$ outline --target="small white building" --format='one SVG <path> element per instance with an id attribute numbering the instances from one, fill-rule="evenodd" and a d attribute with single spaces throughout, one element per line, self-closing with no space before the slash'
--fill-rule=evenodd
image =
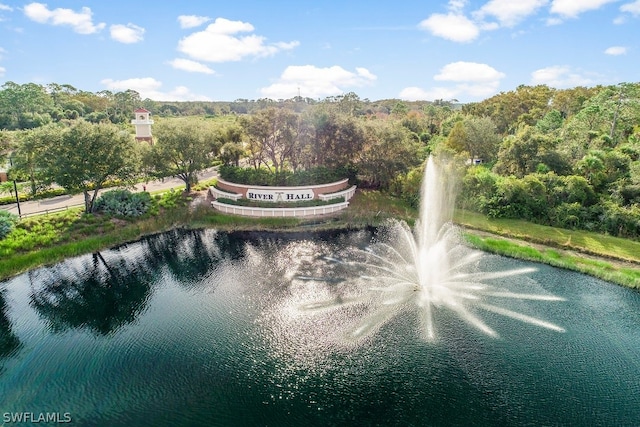
<path id="1" fill-rule="evenodd" d="M 136 136 L 136 141 L 146 141 L 152 144 L 153 142 L 151 126 L 154 122 L 150 118 L 150 112 L 143 108 L 139 108 L 134 111 L 135 115 L 135 119 L 130 122 L 135 126 Z"/>

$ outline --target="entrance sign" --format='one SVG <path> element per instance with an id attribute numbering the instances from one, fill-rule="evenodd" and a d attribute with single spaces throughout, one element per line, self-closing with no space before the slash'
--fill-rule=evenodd
<path id="1" fill-rule="evenodd" d="M 305 188 L 295 189 L 279 189 L 249 188 L 246 193 L 246 198 L 250 200 L 256 200 L 272 202 L 293 202 L 314 199 L 314 193 L 312 189 Z"/>

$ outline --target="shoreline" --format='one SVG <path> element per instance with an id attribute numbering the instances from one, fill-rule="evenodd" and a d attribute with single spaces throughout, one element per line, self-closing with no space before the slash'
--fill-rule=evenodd
<path id="1" fill-rule="evenodd" d="M 310 233 L 340 231 L 355 231 L 380 227 L 385 220 L 393 218 L 412 224 L 416 213 L 401 206 L 390 207 L 385 205 L 389 200 L 383 200 L 382 206 L 390 209 L 380 210 L 362 209 L 362 203 L 368 209 L 371 195 L 364 194 L 359 207 L 350 207 L 347 213 L 307 219 L 275 218 L 250 218 L 220 214 L 212 210 L 206 205 L 207 197 L 198 196 L 200 207 L 188 207 L 183 211 L 178 211 L 127 223 L 115 230 L 96 235 L 85 236 L 27 252 L 15 253 L 4 259 L 0 259 L 0 284 L 30 270 L 60 262 L 68 258 L 129 244 L 150 236 L 178 228 L 195 229 L 213 229 L 225 232 L 298 233 Z M 506 233 L 494 232 L 496 227 L 475 227 L 468 219 L 457 217 L 452 222 L 459 228 L 464 244 L 485 252 L 518 259 L 537 262 L 560 268 L 576 271 L 635 290 L 640 290 L 640 259 L 627 259 L 623 257 L 607 256 L 583 250 L 575 246 L 550 241 L 540 242 L 534 238 L 526 239 Z"/>
<path id="2" fill-rule="evenodd" d="M 640 263 L 590 254 L 571 249 L 566 249 L 504 236 L 455 224 L 460 230 L 464 244 L 484 252 L 526 261 L 531 261 L 586 274 L 608 282 L 635 290 L 640 290 L 640 279 L 634 280 L 617 276 L 615 271 L 628 269 L 636 271 L 640 278 Z M 0 273 L 0 283 L 10 280 L 27 271 L 55 264 L 69 258 L 133 243 L 150 236 L 164 233 L 174 229 L 186 229 L 199 230 L 210 229 L 230 233 L 251 233 L 296 234 L 300 235 L 327 232 L 354 231 L 378 228 L 382 224 L 360 224 L 336 223 L 335 218 L 327 220 L 281 227 L 266 227 L 262 224 L 230 224 L 214 226 L 205 226 L 198 224 L 175 224 L 168 228 L 149 231 L 121 241 L 110 239 L 106 236 L 98 241 L 94 238 L 85 240 L 81 250 L 64 251 L 65 247 L 75 246 L 78 242 L 57 246 L 63 249 L 61 256 L 48 257 L 51 247 L 14 256 L 24 268 L 8 274 Z M 574 265 L 576 258 L 587 261 L 579 265 Z"/>

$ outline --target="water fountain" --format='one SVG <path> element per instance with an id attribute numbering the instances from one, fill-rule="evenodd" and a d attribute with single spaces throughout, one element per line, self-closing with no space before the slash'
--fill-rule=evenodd
<path id="1" fill-rule="evenodd" d="M 328 262 L 348 266 L 350 270 L 359 271 L 356 278 L 365 280 L 368 292 L 356 296 L 335 298 L 328 300 L 303 304 L 300 308 L 306 312 L 322 311 L 350 304 L 368 304 L 371 308 L 368 316 L 348 333 L 347 339 L 355 340 L 366 337 L 408 306 L 418 310 L 422 334 L 427 341 L 436 339 L 433 311 L 447 308 L 485 334 L 496 337 L 498 333 L 485 323 L 476 312 L 484 310 L 534 325 L 564 333 L 563 327 L 534 317 L 520 313 L 488 301 L 498 299 L 512 299 L 546 301 L 563 301 L 561 297 L 545 294 L 519 293 L 497 289 L 486 281 L 527 274 L 536 271 L 530 267 L 494 272 L 468 272 L 468 267 L 472 266 L 483 254 L 477 251 L 470 251 L 462 244 L 459 231 L 451 222 L 453 207 L 453 180 L 446 177 L 442 170 L 448 166 L 438 164 L 431 156 L 427 162 L 421 190 L 420 214 L 413 231 L 404 222 L 392 221 L 385 225 L 379 239 L 360 253 L 360 259 L 356 260 L 333 256 L 323 257 Z M 327 281 L 326 277 L 301 276 L 297 279 L 309 281 Z"/>

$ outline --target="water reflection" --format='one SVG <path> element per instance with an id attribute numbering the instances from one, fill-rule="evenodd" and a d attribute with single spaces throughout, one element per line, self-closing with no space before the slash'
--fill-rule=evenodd
<path id="1" fill-rule="evenodd" d="M 21 345 L 20 341 L 13 331 L 11 322 L 6 312 L 8 306 L 5 300 L 4 291 L 0 291 L 0 362 L 5 358 L 13 355 L 19 349 Z M 2 368 L 0 364 L 0 373 L 2 372 Z"/>
<path id="2" fill-rule="evenodd" d="M 187 286 L 193 286 L 201 279 L 211 272 L 213 266 L 225 258 L 236 259 L 242 251 L 244 244 L 236 239 L 230 239 L 227 233 L 219 233 L 213 230 L 199 230 L 175 229 L 165 233 L 148 238 L 143 241 L 147 255 L 145 261 L 156 264 L 155 268 L 166 268 L 174 279 Z"/>
<path id="3" fill-rule="evenodd" d="M 47 323 L 52 331 L 61 332 L 70 329 L 83 329 L 97 335 L 108 335 L 133 322 L 145 310 L 159 276 L 166 272 L 186 288 L 196 286 L 211 270 L 213 265 L 232 252 L 236 253 L 240 249 L 229 241 L 228 235 L 198 230 L 173 230 L 166 233 L 149 237 L 139 242 L 67 261 L 52 267 L 46 267 L 29 273 L 32 289 L 30 304 Z"/>
<path id="4" fill-rule="evenodd" d="M 86 329 L 97 335 L 107 335 L 134 321 L 145 308 L 151 292 L 151 286 L 154 273 L 150 265 L 129 260 L 125 257 L 105 259 L 101 252 L 97 252 L 74 263 L 69 262 L 31 273 L 33 286 L 30 303 L 42 318 L 46 319 L 51 329 L 57 332 L 75 328 Z"/>

